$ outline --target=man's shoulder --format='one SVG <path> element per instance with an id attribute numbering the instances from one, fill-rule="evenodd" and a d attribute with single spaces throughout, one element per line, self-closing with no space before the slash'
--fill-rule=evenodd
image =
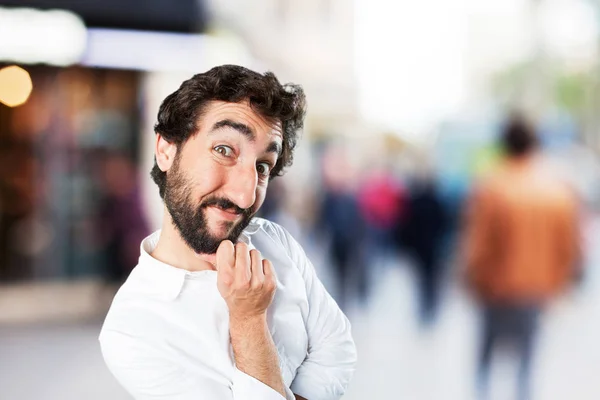
<path id="1" fill-rule="evenodd" d="M 163 313 L 168 313 L 168 309 L 181 290 L 184 283 L 184 276 L 174 271 L 171 275 L 164 271 L 155 271 L 156 266 L 139 263 L 132 271 L 127 279 L 121 286 L 114 297 L 105 319 L 104 327 L 118 328 L 122 326 L 132 327 L 148 325 L 154 321 Z"/>
<path id="2" fill-rule="evenodd" d="M 472 196 L 476 199 L 481 199 L 500 196 L 507 188 L 507 184 L 510 188 L 511 179 L 505 171 L 500 166 L 497 169 L 483 173 L 475 178 L 471 188 Z"/>
<path id="3" fill-rule="evenodd" d="M 291 236 L 287 230 L 284 227 L 277 223 L 267 219 L 258 217 L 254 217 L 244 232 L 249 236 L 255 238 L 259 238 L 266 236 L 279 242 L 287 246 Z"/>
<path id="4" fill-rule="evenodd" d="M 290 233 L 287 229 L 278 223 L 262 218 L 254 218 L 245 232 L 251 237 L 252 242 L 263 254 L 271 256 L 275 254 L 280 254 L 285 253 L 288 258 L 294 262 L 298 261 L 300 257 L 304 255 L 304 251 L 299 243 Z"/>
<path id="5" fill-rule="evenodd" d="M 114 297 L 108 312 L 105 322 L 126 321 L 132 317 L 136 319 L 145 316 L 151 308 L 148 304 L 154 301 L 165 301 L 160 298 L 158 290 L 156 290 L 156 285 L 148 280 L 138 264 L 133 270 L 127 280 L 120 287 Z"/>

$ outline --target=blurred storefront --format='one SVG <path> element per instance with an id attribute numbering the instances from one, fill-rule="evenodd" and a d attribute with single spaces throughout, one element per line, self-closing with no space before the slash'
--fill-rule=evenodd
<path id="1" fill-rule="evenodd" d="M 15 108 L 1 107 L 0 148 L 0 200 L 1 206 L 0 241 L 0 279 L 5 281 L 82 276 L 100 274 L 107 250 L 106 233 L 99 230 L 103 203 L 118 190 L 115 179 L 128 173 L 127 169 L 137 163 L 139 109 L 137 103 L 140 81 L 139 72 L 74 67 L 62 68 L 43 66 L 28 67 L 34 89 L 25 104 Z M 122 168 L 119 172 L 110 177 L 108 168 Z M 122 160 L 121 164 L 114 167 L 117 158 Z"/>
<path id="2" fill-rule="evenodd" d="M 160 100 L 192 72 L 199 72 L 217 62 L 249 62 L 243 47 L 233 38 L 205 35 L 209 20 L 203 2 L 194 0 L 173 2 L 159 0 L 122 3 L 118 2 L 21 1 L 1 0 L 0 5 L 0 282 L 24 282 L 99 277 L 112 281 L 120 281 L 135 264 L 140 240 L 154 222 L 149 220 L 144 192 L 140 177 L 147 174 L 152 158 L 143 153 L 154 138 L 152 124 Z M 15 71 L 25 77 L 22 86 L 8 75 Z M 22 94 L 21 101 L 10 100 Z"/>

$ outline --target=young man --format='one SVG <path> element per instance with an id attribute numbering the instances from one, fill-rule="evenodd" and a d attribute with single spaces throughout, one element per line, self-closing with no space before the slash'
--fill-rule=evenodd
<path id="1" fill-rule="evenodd" d="M 348 321 L 324 288 L 300 245 L 281 227 L 266 220 L 253 217 L 263 203 L 269 181 L 282 173 L 282 168 L 291 164 L 298 131 L 302 128 L 305 111 L 305 98 L 301 87 L 291 84 L 281 85 L 272 73 L 260 74 L 238 66 L 225 65 L 192 77 L 166 98 L 160 107 L 156 127 L 155 164 L 151 174 L 164 202 L 163 228 L 142 241 L 140 261 L 114 299 L 100 335 L 103 356 L 109 368 L 124 387 L 138 400 L 163 399 L 184 400 L 215 399 L 308 400 L 341 398 L 355 369 L 356 353 Z"/>

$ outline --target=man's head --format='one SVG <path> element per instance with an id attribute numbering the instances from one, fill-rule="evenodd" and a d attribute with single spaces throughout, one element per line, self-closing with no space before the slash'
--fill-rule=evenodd
<path id="1" fill-rule="evenodd" d="M 522 115 L 518 114 L 514 114 L 508 120 L 503 130 L 501 137 L 501 144 L 506 154 L 510 157 L 517 158 L 531 153 L 537 146 L 537 138 L 534 129 Z"/>
<path id="2" fill-rule="evenodd" d="M 182 84 L 180 88 L 165 99 L 160 107 L 155 131 L 157 135 L 154 166 L 151 175 L 157 185 L 174 224 L 186 243 L 197 253 L 214 253 L 222 240 L 228 239 L 235 242 L 263 202 L 269 180 L 281 174 L 284 167 L 291 165 L 299 131 L 302 127 L 305 111 L 305 98 L 301 87 L 291 84 L 281 85 L 272 73 L 260 74 L 238 66 L 227 65 L 214 68 L 205 73 L 196 75 Z"/>

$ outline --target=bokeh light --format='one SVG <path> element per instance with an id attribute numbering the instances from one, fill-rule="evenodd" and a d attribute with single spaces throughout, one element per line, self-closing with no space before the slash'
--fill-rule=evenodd
<path id="1" fill-rule="evenodd" d="M 15 107 L 24 104 L 27 100 L 32 92 L 33 86 L 29 73 L 21 67 L 15 66 L 9 66 L 0 70 L 0 102 L 10 107 Z"/>

